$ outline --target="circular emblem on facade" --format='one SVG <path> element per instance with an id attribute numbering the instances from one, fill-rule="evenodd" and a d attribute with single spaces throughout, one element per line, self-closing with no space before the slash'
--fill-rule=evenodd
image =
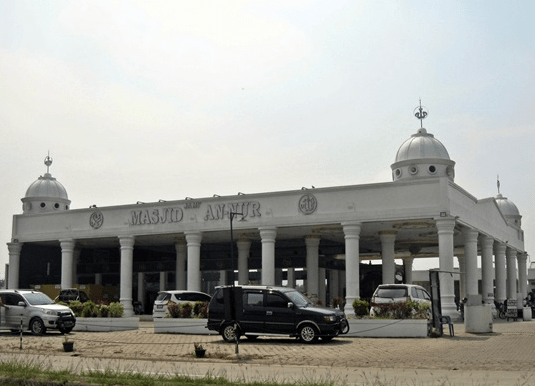
<path id="1" fill-rule="evenodd" d="M 97 229 L 101 227 L 103 223 L 104 219 L 103 215 L 100 211 L 96 211 L 91 214 L 89 222 L 91 227 L 95 229 Z"/>
<path id="2" fill-rule="evenodd" d="M 310 194 L 305 194 L 300 198 L 299 203 L 299 211 L 304 214 L 307 215 L 311 214 L 315 212 L 317 208 L 317 200 L 314 195 Z"/>

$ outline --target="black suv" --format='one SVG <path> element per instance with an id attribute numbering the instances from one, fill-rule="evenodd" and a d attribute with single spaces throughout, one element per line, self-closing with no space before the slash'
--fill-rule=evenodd
<path id="1" fill-rule="evenodd" d="M 308 343 L 316 342 L 319 336 L 325 341 L 329 341 L 340 334 L 348 333 L 349 327 L 345 314 L 340 310 L 324 307 L 315 306 L 307 297 L 295 289 L 283 287 L 261 286 L 222 286 L 216 288 L 216 291 L 209 304 L 209 314 L 207 328 L 219 332 L 226 342 L 235 342 L 242 334 L 250 339 L 254 339 L 259 335 L 279 334 L 288 336 L 297 337 L 302 341 Z"/>

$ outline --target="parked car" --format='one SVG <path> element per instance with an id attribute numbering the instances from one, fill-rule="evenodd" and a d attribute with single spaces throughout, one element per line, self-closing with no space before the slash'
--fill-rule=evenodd
<path id="1" fill-rule="evenodd" d="M 72 289 L 62 289 L 59 294 L 55 299 L 56 302 L 62 301 L 63 302 L 68 303 L 75 300 L 79 301 L 83 303 L 89 300 L 89 298 L 85 292 L 74 288 L 70 288 Z"/>
<path id="2" fill-rule="evenodd" d="M 409 301 L 413 301 L 417 303 L 427 303 L 431 306 L 431 297 L 427 291 L 421 286 L 409 284 L 381 284 L 375 290 L 371 299 L 370 315 L 374 317 L 375 312 L 373 304 L 384 304 Z"/>
<path id="3" fill-rule="evenodd" d="M 48 329 L 54 330 L 58 330 L 62 333 L 68 333 L 74 328 L 76 321 L 74 314 L 68 307 L 57 304 L 45 294 L 41 292 L 33 290 L 0 290 L 0 296 L 3 303 L 7 308 L 0 308 L 2 315 L 0 328 L 15 331 L 19 331 L 22 323 L 23 330 L 29 330 L 36 335 L 44 335 Z"/>
<path id="4" fill-rule="evenodd" d="M 346 317 L 343 311 L 331 308 L 315 306 L 306 296 L 293 288 L 264 286 L 222 286 L 217 288 L 215 293 L 209 305 L 207 329 L 220 333 L 226 342 L 233 342 L 243 334 L 250 339 L 254 339 L 261 335 L 268 335 L 275 334 L 296 337 L 306 343 L 316 342 L 320 336 L 324 341 L 328 341 L 342 333 L 347 333 L 349 329 Z"/>
<path id="5" fill-rule="evenodd" d="M 170 300 L 176 303 L 182 303 L 186 302 L 195 303 L 196 301 L 209 302 L 211 299 L 210 295 L 205 293 L 196 291 L 178 290 L 171 290 L 167 291 L 160 291 L 154 303 L 153 308 L 153 318 L 162 318 L 166 316 L 167 310 L 167 305 Z"/>

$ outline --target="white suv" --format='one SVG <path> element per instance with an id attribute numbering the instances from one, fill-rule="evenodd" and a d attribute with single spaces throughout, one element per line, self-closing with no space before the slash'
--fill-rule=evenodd
<path id="1" fill-rule="evenodd" d="M 196 291 L 178 290 L 171 290 L 167 291 L 160 291 L 154 303 L 153 310 L 153 318 L 162 318 L 166 316 L 167 310 L 167 303 L 172 300 L 175 303 L 180 303 L 189 302 L 193 304 L 197 301 L 210 302 L 211 298 L 208 294 L 201 292 Z"/>
<path id="2" fill-rule="evenodd" d="M 1 319 L 1 323 L 0 328 L 15 331 L 19 331 L 22 325 L 22 330 L 29 330 L 36 335 L 41 335 L 46 333 L 47 329 L 51 329 L 58 330 L 62 333 L 68 333 L 74 328 L 76 320 L 74 314 L 68 307 L 57 304 L 45 294 L 41 292 L 33 290 L 0 290 L 0 294 L 3 304 L 8 308 L 0 307 Z"/>
<path id="3" fill-rule="evenodd" d="M 421 286 L 408 284 L 382 284 L 377 287 L 371 299 L 371 303 L 380 304 L 394 303 L 399 302 L 412 301 L 418 303 L 426 303 L 431 305 L 431 297 L 427 291 Z M 375 316 L 375 311 L 373 305 L 370 309 L 370 316 Z"/>

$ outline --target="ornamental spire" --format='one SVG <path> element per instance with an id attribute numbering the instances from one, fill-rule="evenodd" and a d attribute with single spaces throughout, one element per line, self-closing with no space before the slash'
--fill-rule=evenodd
<path id="1" fill-rule="evenodd" d="M 428 113 L 428 111 L 426 107 L 422 106 L 421 101 L 421 97 L 419 100 L 419 106 L 414 109 L 413 112 L 416 118 L 420 120 L 421 124 L 421 128 L 423 128 L 423 119 L 425 119 L 427 117 Z"/>

